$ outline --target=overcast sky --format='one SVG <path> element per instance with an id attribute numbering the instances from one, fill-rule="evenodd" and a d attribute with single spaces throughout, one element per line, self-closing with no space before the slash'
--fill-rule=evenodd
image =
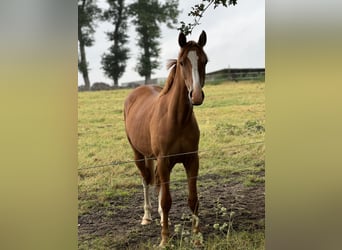
<path id="1" fill-rule="evenodd" d="M 202 30 L 205 30 L 207 34 L 207 43 L 204 49 L 208 56 L 209 60 L 207 67 L 207 72 L 211 72 L 217 70 L 225 68 L 265 67 L 265 0 L 239 0 L 237 5 L 226 8 L 221 6 L 214 10 L 212 6 L 205 12 L 204 16 L 200 21 L 201 25 L 195 27 L 191 35 L 186 38 L 197 41 Z M 89 75 L 91 83 L 98 82 L 104 82 L 112 85 L 112 80 L 105 76 L 101 67 L 101 57 L 103 53 L 107 51 L 111 44 L 108 41 L 105 32 L 112 31 L 113 27 L 110 23 L 98 22 L 96 29 L 94 47 L 86 48 L 87 58 L 90 70 Z M 162 63 L 152 76 L 152 78 L 159 77 L 167 77 L 166 60 L 177 57 L 179 51 L 178 40 L 179 31 L 167 28 L 166 25 L 161 25 L 161 30 L 162 38 L 160 39 L 161 51 L 159 62 Z M 143 79 L 135 70 L 139 49 L 136 45 L 137 41 L 137 35 L 135 31 L 134 26 L 129 24 L 129 38 L 130 58 L 127 62 L 126 71 L 118 84 Z M 181 12 L 178 18 L 179 21 L 190 22 L 192 19 L 186 14 L 191 10 L 191 6 L 200 2 L 199 0 L 189 0 L 185 1 L 179 0 L 179 9 Z M 99 6 L 104 9 L 108 6 L 105 0 L 98 0 Z M 78 73 L 78 84 L 83 86 L 83 77 Z M 132 2 L 131 0 L 126 0 L 126 4 Z"/>

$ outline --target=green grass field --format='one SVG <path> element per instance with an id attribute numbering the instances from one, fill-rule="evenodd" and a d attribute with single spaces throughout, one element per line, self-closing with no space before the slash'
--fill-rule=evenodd
<path id="1" fill-rule="evenodd" d="M 233 187 L 245 190 L 252 190 L 263 193 L 264 182 L 265 154 L 264 140 L 265 132 L 265 83 L 246 83 L 224 83 L 216 85 L 205 85 L 204 90 L 206 96 L 203 105 L 193 108 L 201 131 L 200 152 L 199 193 L 212 190 L 217 186 L 228 185 L 221 196 Z M 132 206 L 141 207 L 141 217 L 143 212 L 141 201 L 132 201 L 133 197 L 142 197 L 141 179 L 138 170 L 132 162 L 127 162 L 133 159 L 133 155 L 125 134 L 123 116 L 123 107 L 124 99 L 131 90 L 121 90 L 90 92 L 80 92 L 78 99 L 78 150 L 79 172 L 79 221 L 85 221 L 85 219 L 101 210 L 102 223 L 112 220 Z M 206 249 L 264 249 L 264 222 L 259 220 L 257 229 L 250 230 L 239 226 L 239 222 L 236 217 L 231 223 L 230 217 L 225 216 L 222 220 L 212 221 L 208 220 L 204 226 L 210 234 L 204 234 L 204 244 Z M 120 249 L 117 242 L 123 242 L 125 238 L 134 239 L 134 234 L 131 229 L 119 233 L 111 230 L 90 230 L 82 228 L 84 223 L 79 223 L 79 249 Z M 172 183 L 170 188 L 177 192 L 183 192 L 184 187 L 185 173 L 183 167 L 175 166 L 171 176 Z M 159 240 L 145 240 L 141 243 L 135 242 L 125 248 L 140 249 L 148 249 Z M 189 249 L 184 237 L 175 237 L 170 244 L 176 249 Z M 212 228 L 214 224 L 219 224 L 222 230 Z M 157 234 L 159 238 L 159 227 L 155 225 Z M 228 211 L 233 211 L 235 207 L 229 207 Z M 223 207 L 227 207 L 231 203 L 227 202 Z M 227 230 L 228 225 L 232 225 L 231 230 Z M 203 215 L 210 212 L 203 211 Z M 244 215 L 241 211 L 241 220 Z M 243 222 L 248 225 L 248 220 Z M 137 218 L 137 224 L 141 223 Z M 222 228 L 225 222 L 226 226 Z"/>

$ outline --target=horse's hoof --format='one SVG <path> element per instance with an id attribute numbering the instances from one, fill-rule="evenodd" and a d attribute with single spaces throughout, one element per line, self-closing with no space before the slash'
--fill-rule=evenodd
<path id="1" fill-rule="evenodd" d="M 203 242 L 199 241 L 200 240 L 196 240 L 192 242 L 193 248 L 196 249 L 200 249 L 204 248 L 204 246 Z"/>
<path id="2" fill-rule="evenodd" d="M 195 249 L 200 249 L 204 247 L 203 240 L 203 235 L 199 232 L 198 232 L 192 235 L 192 244 Z"/>
<path id="3" fill-rule="evenodd" d="M 167 243 L 165 241 L 161 241 L 160 245 L 159 243 L 158 249 L 165 249 L 167 247 Z"/>
<path id="4" fill-rule="evenodd" d="M 142 219 L 141 225 L 148 225 L 152 223 L 152 220 L 150 219 Z"/>

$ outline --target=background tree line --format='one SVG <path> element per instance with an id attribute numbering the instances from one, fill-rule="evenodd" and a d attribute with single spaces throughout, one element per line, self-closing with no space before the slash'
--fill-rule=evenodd
<path id="1" fill-rule="evenodd" d="M 154 69 L 158 68 L 159 64 L 158 60 L 160 52 L 160 47 L 159 40 L 161 36 L 160 24 L 165 23 L 170 28 L 174 28 L 177 23 L 177 18 L 179 14 L 178 5 L 178 0 L 167 0 L 162 3 L 158 0 L 136 0 L 127 6 L 124 0 L 107 0 L 109 7 L 103 10 L 98 7 L 96 0 L 78 0 L 78 35 L 79 49 L 78 68 L 83 77 L 86 90 L 90 88 L 90 82 L 88 72 L 88 61 L 87 63 L 85 48 L 93 45 L 96 22 L 101 21 L 109 21 L 113 26 L 113 30 L 107 33 L 108 40 L 112 43 L 108 51 L 103 54 L 101 62 L 105 74 L 113 80 L 114 86 L 118 86 L 118 81 L 125 71 L 130 49 L 126 46 L 129 38 L 127 21 L 131 20 L 134 25 L 138 35 L 138 40 L 137 44 L 140 49 L 136 70 L 141 76 L 145 77 L 145 85 L 149 82 Z M 200 24 L 199 22 L 207 8 L 213 4 L 215 8 L 220 5 L 227 7 L 227 5 L 235 5 L 237 0 L 199 0 L 200 3 L 192 7 L 188 14 L 194 18 L 194 22 L 186 24 L 181 21 L 178 29 L 187 35 L 190 34 L 195 26 Z"/>

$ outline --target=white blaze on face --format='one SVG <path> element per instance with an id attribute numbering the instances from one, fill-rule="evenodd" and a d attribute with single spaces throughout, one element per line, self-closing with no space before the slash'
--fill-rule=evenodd
<path id="1" fill-rule="evenodd" d="M 188 53 L 188 58 L 190 61 L 192 66 L 192 92 L 190 88 L 189 92 L 190 90 L 191 92 L 190 93 L 192 104 L 197 105 L 198 105 L 202 104 L 204 96 L 203 97 L 202 87 L 200 83 L 200 79 L 198 67 L 198 57 L 196 53 L 197 52 L 193 50 Z"/>
<path id="2" fill-rule="evenodd" d="M 192 74 L 193 86 L 193 90 L 195 91 L 199 89 L 201 89 L 199 76 L 198 65 L 198 57 L 196 53 L 197 52 L 193 50 L 188 53 L 188 59 L 190 60 L 192 67 Z"/>

